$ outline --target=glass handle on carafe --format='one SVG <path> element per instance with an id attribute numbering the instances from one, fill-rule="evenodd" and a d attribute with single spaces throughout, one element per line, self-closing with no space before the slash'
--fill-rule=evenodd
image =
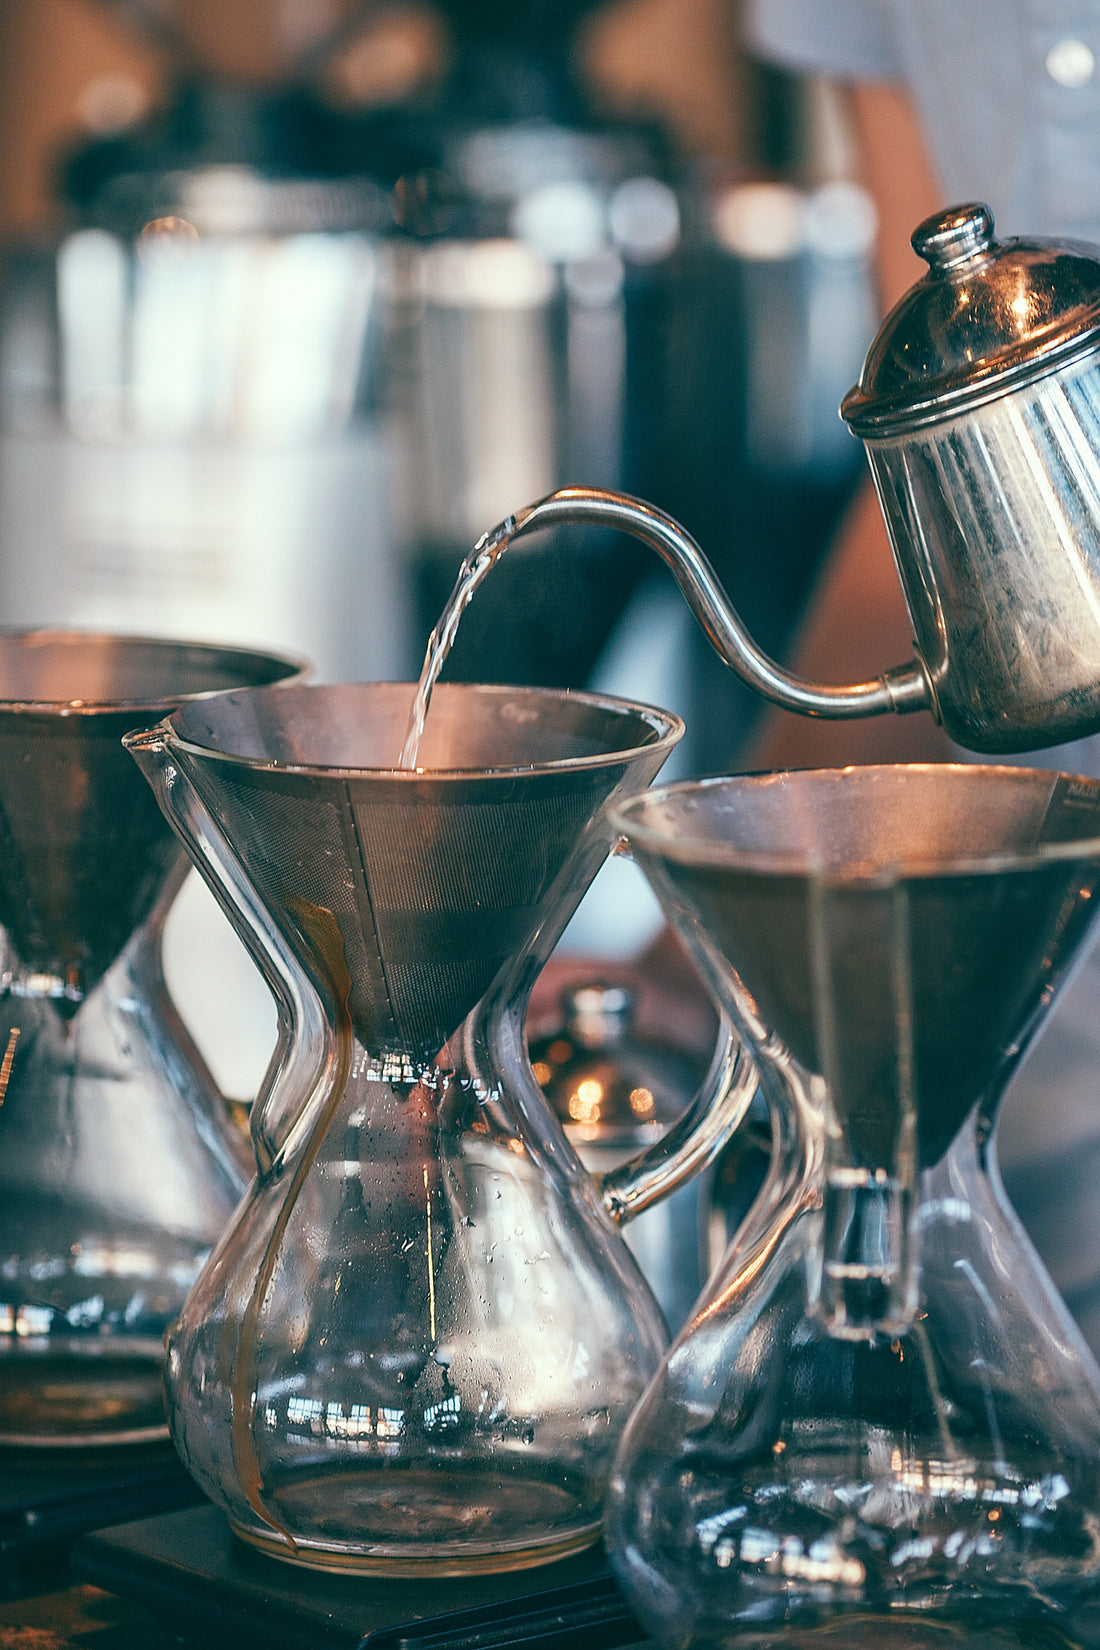
<path id="1" fill-rule="evenodd" d="M 250 1113 L 250 1131 L 257 1164 L 263 1174 L 283 1147 L 331 1055 L 331 1032 L 320 999 L 278 930 L 271 923 L 237 857 L 160 727 L 126 736 L 123 743 L 143 771 L 168 822 L 187 848 L 188 854 L 262 974 L 275 999 L 278 1012 L 278 1041 Z M 273 1102 L 277 1094 L 287 1097 L 281 1108 Z"/>
<path id="2" fill-rule="evenodd" d="M 842 719 L 926 710 L 936 714 L 935 698 L 921 662 L 915 659 L 860 684 L 834 685 L 808 683 L 781 667 L 758 647 L 728 599 L 714 571 L 694 539 L 670 516 L 648 503 L 611 490 L 568 486 L 517 512 L 507 537 L 511 541 L 540 528 L 577 523 L 617 529 L 651 546 L 669 568 L 694 615 L 721 658 L 751 690 L 784 709 L 806 715 Z"/>
<path id="3" fill-rule="evenodd" d="M 617 1224 L 625 1224 L 711 1164 L 746 1114 L 757 1087 L 757 1074 L 730 1022 L 722 1013 L 714 1056 L 698 1093 L 677 1122 L 654 1145 L 611 1171 L 594 1176 L 605 1210 Z"/>

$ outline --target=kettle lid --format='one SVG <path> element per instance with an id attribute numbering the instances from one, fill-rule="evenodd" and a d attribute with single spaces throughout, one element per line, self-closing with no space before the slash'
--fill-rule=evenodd
<path id="1" fill-rule="evenodd" d="M 1080 242 L 1032 239 L 994 239 L 992 212 L 981 202 L 953 206 L 924 220 L 912 234 L 913 249 L 929 263 L 929 270 L 890 311 L 867 353 L 859 383 L 845 395 L 840 414 L 857 434 L 867 437 L 886 436 L 949 418 L 1100 350 L 1100 250 Z"/>

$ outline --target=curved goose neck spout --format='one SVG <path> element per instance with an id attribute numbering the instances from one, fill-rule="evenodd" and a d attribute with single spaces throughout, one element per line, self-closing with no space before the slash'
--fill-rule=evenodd
<path id="1" fill-rule="evenodd" d="M 717 652 L 747 687 L 784 709 L 811 716 L 845 719 L 926 709 L 935 714 L 934 694 L 917 659 L 863 683 L 833 686 L 806 682 L 782 668 L 757 647 L 726 595 L 714 571 L 698 545 L 674 519 L 652 505 L 620 493 L 596 488 L 569 487 L 560 489 L 516 514 L 512 540 L 541 528 L 572 524 L 596 525 L 618 529 L 647 543 L 669 567 L 684 597 Z"/>

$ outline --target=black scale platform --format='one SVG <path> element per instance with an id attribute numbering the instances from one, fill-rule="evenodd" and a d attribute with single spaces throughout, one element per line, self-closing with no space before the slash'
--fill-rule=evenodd
<path id="1" fill-rule="evenodd" d="M 234 1539 L 221 1512 L 206 1504 L 83 1535 L 72 1550 L 71 1560 L 76 1576 L 116 1594 L 140 1600 L 172 1632 L 200 1646 L 231 1646 L 233 1650 L 421 1650 L 614 1650 L 648 1644 L 620 1596 L 600 1548 L 536 1569 L 501 1575 L 443 1579 L 380 1579 L 329 1574 L 279 1562 Z"/>
<path id="2" fill-rule="evenodd" d="M 0 1451 L 0 1581 L 18 1581 L 25 1571 L 55 1566 L 75 1537 L 95 1528 L 198 1503 L 204 1499 L 167 1444 L 154 1449 L 93 1456 L 81 1452 Z"/>

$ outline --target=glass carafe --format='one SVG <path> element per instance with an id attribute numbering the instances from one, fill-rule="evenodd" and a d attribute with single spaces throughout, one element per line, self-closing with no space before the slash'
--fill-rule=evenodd
<path id="1" fill-rule="evenodd" d="M 408 684 L 372 684 L 221 695 L 127 742 L 262 969 L 279 1004 L 281 1042 L 252 1114 L 256 1178 L 170 1335 L 168 1389 L 172 1434 L 185 1464 L 242 1537 L 293 1563 L 402 1574 L 518 1568 L 556 1558 L 596 1539 L 613 1448 L 628 1414 L 655 1369 L 666 1337 L 657 1307 L 615 1226 L 708 1161 L 755 1086 L 728 1033 L 715 1055 L 716 1109 L 697 1109 L 645 1157 L 594 1182 L 583 1170 L 540 1091 L 527 1060 L 523 1020 L 530 987 L 611 842 L 604 806 L 649 782 L 683 728 L 672 715 L 586 694 L 475 686 L 437 688 L 415 770 L 398 767 L 414 689 Z"/>
<path id="2" fill-rule="evenodd" d="M 639 1617 L 664 1646 L 1057 1645 L 1100 1643 L 1100 1394 L 1097 1368 L 1001 1192 L 992 1146 L 995 1103 L 1087 934 L 1100 885 L 1100 784 L 1033 770 L 944 766 L 793 773 L 688 783 L 629 802 L 615 818 L 753 1054 L 773 1118 L 774 1156 L 766 1186 L 626 1430 L 613 1474 L 607 1530 L 614 1566 Z"/>
<path id="3" fill-rule="evenodd" d="M 41 1448 L 138 1444 L 167 1437 L 162 1390 L 163 1335 L 244 1189 L 242 1153 L 213 1080 L 166 993 L 160 958 L 161 927 L 188 864 L 121 744 L 125 732 L 199 694 L 299 674 L 300 663 L 276 655 L 219 647 L 62 631 L 0 632 L 0 1445 Z"/>

